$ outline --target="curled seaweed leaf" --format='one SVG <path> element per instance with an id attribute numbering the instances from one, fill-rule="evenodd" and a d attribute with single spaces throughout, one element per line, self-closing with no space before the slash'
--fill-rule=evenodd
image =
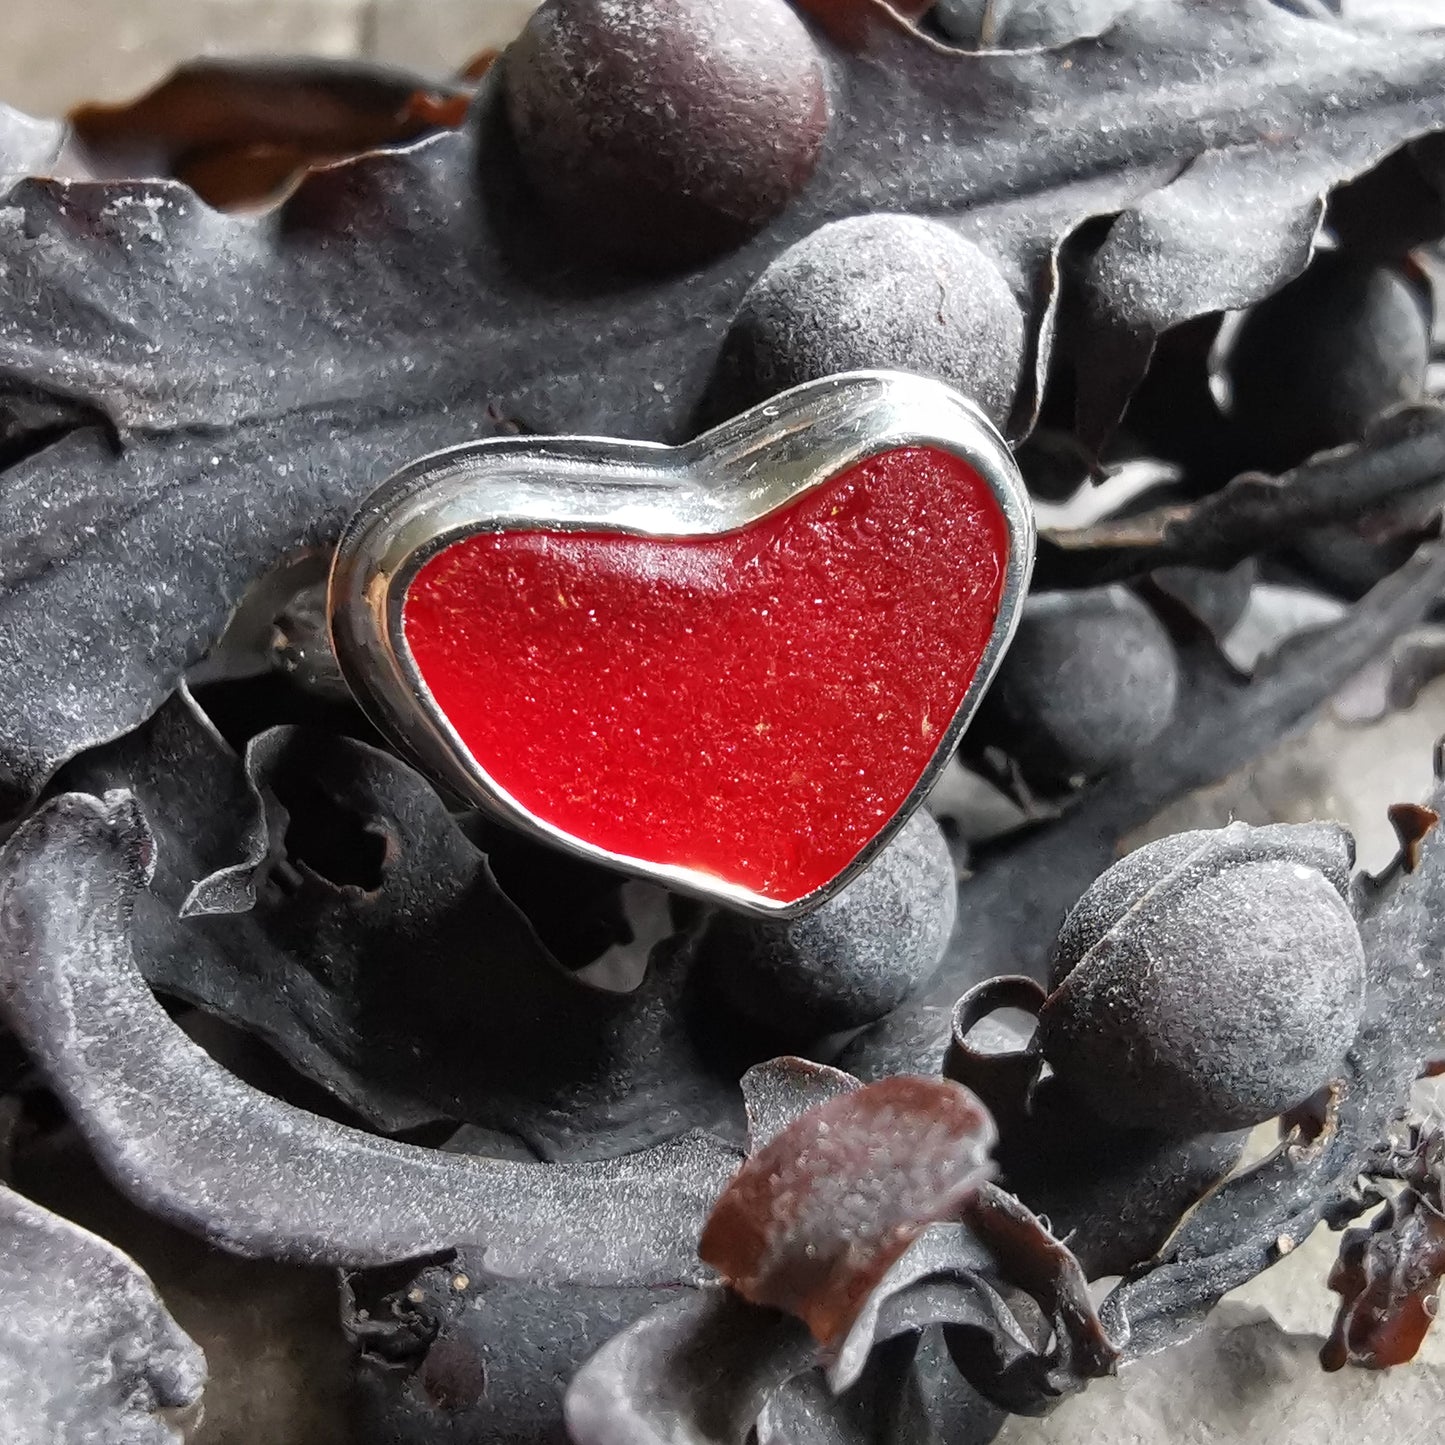
<path id="1" fill-rule="evenodd" d="M 149 892 L 177 918 L 245 912 L 255 905 L 257 880 L 273 843 L 261 795 L 211 721 L 183 685 L 139 730 L 75 760 L 56 778 L 56 791 L 101 794 L 121 786 L 134 792 L 158 845 Z"/>
<path id="2" fill-rule="evenodd" d="M 1320 1354 L 1325 1370 L 1338 1370 L 1351 1363 L 1377 1369 L 1404 1363 L 1414 1358 L 1438 1311 L 1438 1292 L 1445 1275 L 1445 1134 L 1435 1130 L 1418 1136 L 1396 1170 L 1405 1183 L 1367 1228 L 1346 1230 L 1328 1285 L 1342 1297 L 1332 1331 Z"/>
<path id="3" fill-rule="evenodd" d="M 69 118 L 88 173 L 96 177 L 163 176 L 179 178 L 214 206 L 240 206 L 270 199 L 306 167 L 389 145 L 401 144 L 464 121 L 472 89 L 461 84 L 442 84 L 396 69 L 353 61 L 208 58 L 184 64 L 145 94 L 125 103 L 82 105 Z"/>
<path id="4" fill-rule="evenodd" d="M 177 698 L 137 733 L 70 764 L 62 781 L 98 794 L 120 786 L 136 793 L 157 840 L 156 874 L 136 901 L 132 935 L 137 965 L 152 986 L 222 1016 L 267 1040 L 293 1065 L 385 1132 L 448 1118 L 509 1132 L 547 1159 L 604 1158 L 664 1141 L 699 1126 L 741 1134 L 736 1067 L 712 1061 L 690 1020 L 691 934 L 672 923 L 666 895 L 516 844 L 505 834 L 474 843 L 425 779 L 393 755 L 321 729 L 281 727 L 251 740 L 244 761 L 231 754 L 189 704 Z M 602 987 L 558 958 L 548 942 L 606 956 L 640 976 L 621 989 Z M 525 901 L 542 898 L 540 932 L 504 885 Z M 181 917 L 181 900 L 193 886 L 210 900 Z M 254 902 L 222 888 L 228 879 L 252 889 Z M 573 909 L 587 917 L 568 932 L 562 925 Z"/>
<path id="5" fill-rule="evenodd" d="M 956 1223 L 930 1225 L 883 1276 L 827 1364 L 827 1379 L 833 1391 L 847 1391 L 863 1377 L 876 1346 L 900 1334 L 917 1332 L 939 1323 L 968 1336 L 970 1356 L 975 1366 L 970 1377 L 983 1382 L 1001 1377 L 1033 1350 L 1033 1344 L 1001 1293 L 990 1250 L 968 1226 Z"/>
<path id="6" fill-rule="evenodd" d="M 835 1344 L 848 1331 L 870 1293 L 927 1224 L 950 1217 L 983 1181 L 994 1128 L 985 1110 L 967 1090 L 947 1080 L 897 1076 L 834 1096 L 793 1120 L 747 1160 L 717 1202 L 704 1228 L 698 1251 L 740 1295 L 757 1304 L 789 1311 L 804 1320 L 823 1346 Z"/>
<path id="7" fill-rule="evenodd" d="M 791 1379 L 814 1367 L 817 1348 L 806 1327 L 792 1316 L 749 1303 L 727 1290 L 703 1289 L 665 1303 L 610 1340 L 575 1376 L 567 1390 L 564 1407 L 567 1430 L 577 1445 L 741 1445 L 769 1398 Z"/>
<path id="8" fill-rule="evenodd" d="M 485 1245 L 487 1269 L 499 1276 L 607 1284 L 688 1281 L 700 1276 L 692 1250 L 703 1218 L 737 1157 L 718 1141 L 695 1133 L 653 1150 L 598 1164 L 543 1165 L 452 1155 L 384 1140 L 341 1126 L 257 1093 L 216 1064 L 170 1020 L 136 973 L 130 930 L 134 904 L 149 871 L 154 844 L 131 797 L 116 792 L 101 800 L 73 793 L 50 802 L 16 831 L 0 856 L 0 1011 L 21 1040 L 117 1187 L 143 1206 L 236 1254 L 360 1267 L 431 1255 L 468 1242 Z"/>
<path id="9" fill-rule="evenodd" d="M 978 1375 L 973 1338 L 950 1340 L 954 1356 L 966 1376 L 996 1402 L 1023 1413 L 1044 1413 L 1052 1401 L 1083 1388 L 1088 1381 L 1114 1372 L 1127 1339 L 1127 1328 L 1110 1330 L 1095 1309 L 1078 1258 L 1015 1196 L 990 1183 L 983 1185 L 962 1211 L 965 1225 L 985 1247 L 1003 1280 L 1025 1292 L 1040 1308 L 1048 1325 L 1044 1348 L 1023 1353 L 992 1378 Z"/>
<path id="10" fill-rule="evenodd" d="M 1418 512 L 1422 504 L 1438 509 L 1445 480 L 1445 412 L 1430 404 L 1394 414 L 1364 442 L 1319 455 L 1277 478 L 1254 473 L 1242 474 L 1218 492 L 1196 502 L 1162 507 L 1121 520 L 1108 520 L 1083 529 L 1044 533 L 1038 569 L 1038 584 L 1048 587 L 1085 587 L 1144 575 L 1157 568 L 1184 564 L 1223 569 L 1252 554 L 1294 542 L 1300 531 L 1406 507 Z"/>

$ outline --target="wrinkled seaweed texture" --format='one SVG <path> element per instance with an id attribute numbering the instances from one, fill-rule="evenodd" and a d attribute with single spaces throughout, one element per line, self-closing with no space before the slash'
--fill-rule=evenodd
<path id="1" fill-rule="evenodd" d="M 207 1374 L 201 1350 L 180 1330 L 137 1265 L 109 1244 L 0 1185 L 0 1413 L 6 1445 L 52 1445 L 58 1441 L 86 1441 L 101 1445 L 172 1445 L 181 1420 L 194 1415 Z"/>
<path id="2" fill-rule="evenodd" d="M 132 929 L 137 966 L 153 986 L 249 1028 L 381 1131 L 395 1132 L 445 1118 L 508 1132 L 544 1160 L 608 1158 L 707 1126 L 742 1137 L 736 1074 L 699 1044 L 691 998 L 694 934 L 673 928 L 662 893 L 629 884 L 651 910 L 654 940 L 634 937 L 620 952 L 645 970 L 635 989 L 604 989 L 562 966 L 499 884 L 486 854 L 471 841 L 428 782 L 392 754 L 316 729 L 281 727 L 253 739 L 243 761 L 215 740 L 204 715 L 177 698 L 137 733 L 76 760 L 62 780 L 97 794 L 119 787 L 134 791 L 158 840 L 156 876 L 136 901 Z M 281 856 L 255 887 L 255 857 L 270 838 Z M 549 908 L 596 905 L 564 895 Z"/>
<path id="3" fill-rule="evenodd" d="M 1096 526 L 1043 533 L 1035 585 L 1043 587 L 1095 586 L 1101 582 L 1142 577 L 1157 568 L 1187 564 L 1212 568 L 1227 567 L 1254 553 L 1285 546 L 1306 529 L 1371 520 L 1438 504 L 1445 472 L 1445 412 L 1434 403 L 1405 408 L 1380 422 L 1366 441 L 1322 454 L 1278 477 L 1246 472 L 1198 503 L 1159 507 L 1132 517 L 1107 519 Z"/>
<path id="4" fill-rule="evenodd" d="M 19 1037 L 112 1181 L 139 1205 L 237 1254 L 359 1267 L 433 1255 L 465 1243 L 484 1246 L 487 1269 L 498 1276 L 606 1285 L 686 1282 L 704 1277 L 694 1249 L 703 1218 L 737 1161 L 737 1153 L 701 1132 L 609 1163 L 531 1164 L 454 1154 L 398 1143 L 333 1123 L 257 1092 L 210 1059 L 166 1014 L 136 971 L 132 938 L 135 901 L 149 874 L 155 845 L 131 795 L 115 792 L 102 799 L 75 793 L 54 799 L 17 829 L 0 856 L 0 1017 Z"/>
<path id="5" fill-rule="evenodd" d="M 1309 257 L 1324 192 L 1438 126 L 1445 71 L 1445 33 L 1368 32 L 1294 16 L 1264 0 L 1162 1 L 1128 10 L 1106 33 L 1053 50 L 972 54 L 937 44 L 880 5 L 869 6 L 858 54 L 822 37 L 835 117 L 818 172 L 792 205 L 755 239 L 717 262 L 640 284 L 612 273 L 583 247 L 586 227 L 557 228 L 523 187 L 489 74 L 467 129 L 313 173 L 281 207 L 258 216 L 219 216 L 178 183 L 15 180 L 0 211 L 0 406 L 29 418 L 8 440 L 0 490 L 0 632 L 11 674 L 0 708 L 0 779 L 23 796 L 80 749 L 117 736 L 153 711 L 215 638 L 246 585 L 296 545 L 330 541 L 354 504 L 391 470 L 429 449 L 490 434 L 501 424 L 676 440 L 690 433 L 728 325 L 751 281 L 784 249 L 830 219 L 883 210 L 938 215 L 993 257 L 1027 311 L 1035 381 L 1050 352 L 1062 244 L 1087 220 L 1121 212 L 1086 269 L 1087 301 L 1074 346 L 1091 379 L 1079 425 L 1085 437 L 1105 435 L 1127 398 L 1156 330 L 1198 312 L 1248 304 L 1295 274 Z M 31 173 L 50 151 L 54 133 L 8 117 L 0 130 L 0 175 Z M 1024 385 L 1014 430 L 1027 430 L 1037 386 Z"/>

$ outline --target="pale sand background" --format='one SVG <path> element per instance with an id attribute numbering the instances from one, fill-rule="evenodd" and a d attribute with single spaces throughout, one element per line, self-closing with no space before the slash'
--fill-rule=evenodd
<path id="1" fill-rule="evenodd" d="M 520 29 L 536 0 L 0 0 L 0 101 L 35 114 L 55 114 L 84 99 L 122 99 L 151 85 L 179 61 L 201 54 L 306 53 L 336 57 L 364 56 L 445 75 L 483 48 L 507 43 Z"/>

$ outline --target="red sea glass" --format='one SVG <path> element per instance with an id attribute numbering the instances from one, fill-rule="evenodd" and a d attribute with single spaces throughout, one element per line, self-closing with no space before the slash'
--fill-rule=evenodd
<path id="1" fill-rule="evenodd" d="M 986 483 L 964 461 L 935 448 L 913 447 L 885 452 L 852 467 L 793 503 L 740 530 L 705 538 L 653 539 L 602 532 L 519 531 L 479 534 L 452 544 L 421 568 L 403 608 L 406 643 L 433 698 L 486 774 L 528 812 L 577 839 L 626 858 L 694 870 L 779 902 L 794 902 L 834 879 L 898 812 L 933 757 L 977 669 L 998 615 L 1009 541 L 1006 520 Z"/>

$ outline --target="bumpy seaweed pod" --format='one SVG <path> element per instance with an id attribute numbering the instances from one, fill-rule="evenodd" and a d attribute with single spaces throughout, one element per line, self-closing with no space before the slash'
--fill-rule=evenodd
<path id="1" fill-rule="evenodd" d="M 983 706 L 974 732 L 979 739 L 1003 747 L 1035 782 L 1051 785 L 1102 774 L 1147 747 L 1166 727 L 1174 713 L 1180 683 L 1176 653 L 1166 630 L 1145 604 L 1123 586 L 1035 595 L 1027 600 L 1015 638 Z"/>
<path id="2" fill-rule="evenodd" d="M 551 0 L 539 9 L 503 61 L 507 109 L 524 171 L 541 201 L 600 248 L 652 267 L 683 264 L 736 246 L 781 211 L 813 173 L 827 132 L 830 108 L 825 66 L 805 26 L 783 0 L 651 0 Z"/>
<path id="3" fill-rule="evenodd" d="M 956 908 L 956 879 L 946 843 L 934 819 L 919 810 L 859 878 L 819 908 L 800 918 L 784 921 L 758 919 L 724 911 L 713 917 L 701 945 L 700 963 L 714 987 L 744 1016 L 790 1038 L 806 1038 L 875 1021 L 896 1007 L 937 966 L 953 926 Z"/>
<path id="4" fill-rule="evenodd" d="M 733 322 L 720 364 L 715 403 L 720 414 L 747 406 L 807 380 L 860 368 L 891 367 L 938 376 L 972 398 L 996 424 L 1003 425 L 1013 402 L 1025 346 L 1021 307 L 991 257 L 944 222 L 908 215 L 879 214 L 846 219 L 822 227 L 781 255 L 751 286 Z"/>
<path id="5" fill-rule="evenodd" d="M 1225 361 L 1230 410 L 1239 430 L 1266 465 L 1291 467 L 1313 452 L 1360 440 L 1373 420 L 1392 406 L 1420 399 L 1424 393 L 1430 345 L 1430 317 L 1420 294 L 1401 267 L 1339 254 L 1319 256 L 1303 275 L 1247 313 Z"/>
<path id="6" fill-rule="evenodd" d="M 1344 896 L 1354 852 L 1348 832 L 1333 823 L 1254 828 L 1238 822 L 1222 830 L 1183 833 L 1146 846 L 1108 870 L 1081 899 L 1060 931 L 1051 967 L 1051 994 L 1039 1018 L 1042 1051 L 1058 1076 L 1102 1118 L 1115 1124 L 1183 1134 L 1245 1126 L 1275 1116 L 1322 1086 L 1358 1030 L 1363 1004 L 1365 962 L 1359 932 Z"/>

